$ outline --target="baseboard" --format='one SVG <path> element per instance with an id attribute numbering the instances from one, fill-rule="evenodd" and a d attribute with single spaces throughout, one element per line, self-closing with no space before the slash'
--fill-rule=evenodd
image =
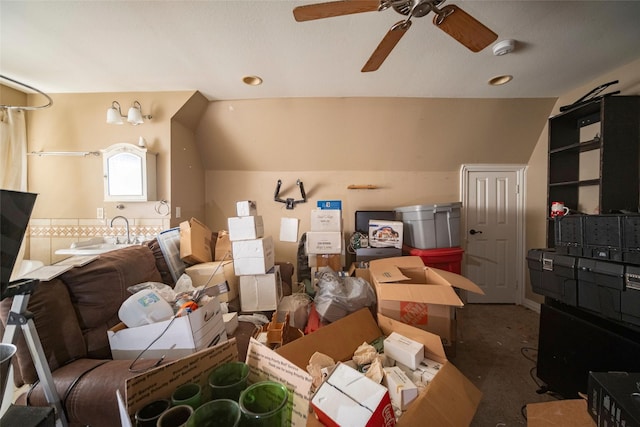
<path id="1" fill-rule="evenodd" d="M 540 303 L 538 303 L 532 300 L 525 298 L 522 302 L 521 306 L 522 305 L 527 308 L 538 313 L 540 313 Z"/>

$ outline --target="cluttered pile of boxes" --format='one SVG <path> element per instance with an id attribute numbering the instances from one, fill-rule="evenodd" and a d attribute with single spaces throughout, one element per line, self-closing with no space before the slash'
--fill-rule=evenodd
<path id="1" fill-rule="evenodd" d="M 247 362 L 252 368 L 252 380 L 271 379 L 292 387 L 302 381 L 309 384 L 308 389 L 296 387 L 291 403 L 291 425 L 312 425 L 319 420 L 326 425 L 346 425 L 341 417 L 346 413 L 363 426 L 380 419 L 384 425 L 416 425 L 428 422 L 438 425 L 468 425 L 480 400 L 480 392 L 448 361 L 443 344 L 455 339 L 455 307 L 463 306 L 455 288 L 482 293 L 476 285 L 459 275 L 426 267 L 419 256 L 402 256 L 371 261 L 368 269 L 354 267 L 355 274 L 366 278 L 375 290 L 375 306 L 358 310 L 315 331 L 272 349 L 252 339 L 247 352 Z M 273 238 L 265 235 L 263 222 L 253 202 L 243 201 L 237 203 L 237 216 L 228 218 L 228 232 L 219 232 L 214 246 L 211 230 L 195 219 L 183 222 L 180 227 L 180 257 L 193 264 L 184 268 L 194 287 L 203 286 L 213 290 L 217 297 L 185 316 L 144 326 L 154 330 L 137 331 L 137 340 L 120 334 L 128 328 L 110 331 L 112 350 L 134 340 L 137 347 L 128 349 L 128 354 L 113 351 L 114 357 L 131 358 L 139 354 L 149 340 L 161 334 L 169 322 L 179 322 L 183 327 L 178 336 L 167 337 L 148 347 L 144 358 L 158 357 L 179 358 L 173 364 L 191 380 L 206 382 L 205 373 L 214 366 L 238 355 L 234 340 L 228 341 L 230 322 L 223 318 L 238 313 L 224 313 L 224 306 L 239 296 L 241 311 L 268 311 L 277 309 L 282 297 L 282 283 L 275 260 Z M 306 252 L 319 264 L 342 266 L 344 254 L 341 209 L 316 209 L 311 214 L 311 230 L 307 234 Z M 181 377 L 167 378 L 165 373 L 152 369 L 144 377 L 130 380 L 130 392 L 123 400 L 122 411 L 130 416 L 146 401 L 177 385 Z M 314 365 L 314 354 L 319 354 L 336 362 L 322 367 L 320 381 L 315 381 L 308 368 Z M 144 387 L 152 387 L 157 395 L 140 397 Z M 378 238 L 396 240 L 400 237 L 392 233 L 381 233 Z M 369 361 L 356 361 L 364 352 L 374 358 Z M 373 363 L 381 354 L 385 355 L 376 368 Z M 372 380 L 366 376 L 377 372 L 378 376 Z M 372 393 L 380 398 L 371 400 Z"/>

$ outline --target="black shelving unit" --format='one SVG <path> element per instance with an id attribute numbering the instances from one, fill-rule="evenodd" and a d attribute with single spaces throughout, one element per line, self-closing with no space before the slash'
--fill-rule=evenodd
<path id="1" fill-rule="evenodd" d="M 547 204 L 547 214 L 553 201 L 561 201 L 573 211 L 579 211 L 581 206 L 580 193 L 581 187 L 597 187 L 598 200 L 594 201 L 599 208 L 599 213 L 608 213 L 620 211 L 637 211 L 640 205 L 640 96 L 610 96 L 549 118 L 548 181 Z M 597 175 L 588 179 L 580 179 L 581 166 L 580 161 L 581 153 L 600 149 Z M 580 140 L 581 129 L 595 124 L 598 131 L 592 138 L 585 141 Z M 547 222 L 547 247 L 554 247 L 554 221 L 549 218 Z"/>

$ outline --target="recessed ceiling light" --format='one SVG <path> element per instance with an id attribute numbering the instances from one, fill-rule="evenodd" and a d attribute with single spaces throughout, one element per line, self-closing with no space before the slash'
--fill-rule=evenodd
<path id="1" fill-rule="evenodd" d="M 498 86 L 503 85 L 509 82 L 513 79 L 513 76 L 509 75 L 502 75 L 491 78 L 488 82 L 488 84 L 494 86 Z"/>
<path id="2" fill-rule="evenodd" d="M 261 85 L 263 81 L 261 77 L 255 76 L 246 76 L 242 79 L 245 84 L 252 86 L 256 86 Z"/>

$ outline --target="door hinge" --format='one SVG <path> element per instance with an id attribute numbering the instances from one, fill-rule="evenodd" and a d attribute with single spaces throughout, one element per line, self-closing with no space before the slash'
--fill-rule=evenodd
<path id="1" fill-rule="evenodd" d="M 516 184 L 516 194 L 520 194 L 520 185 L 518 184 Z"/>

